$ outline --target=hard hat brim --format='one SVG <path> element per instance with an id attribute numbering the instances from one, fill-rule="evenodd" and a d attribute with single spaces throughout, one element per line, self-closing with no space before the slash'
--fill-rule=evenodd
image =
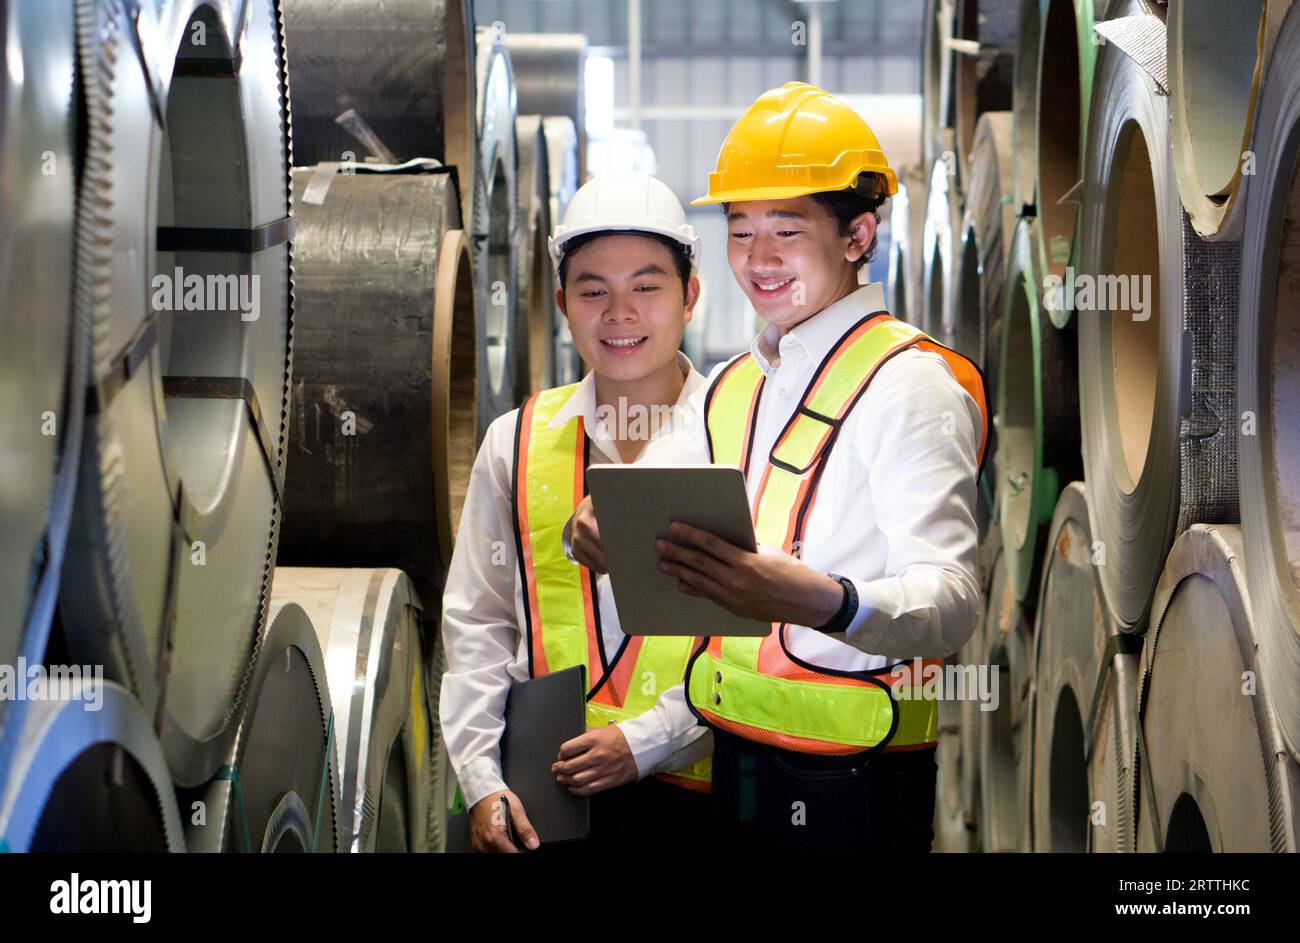
<path id="1" fill-rule="evenodd" d="M 821 192 L 830 192 L 846 189 L 844 186 L 833 185 L 824 187 L 787 186 L 740 188 L 702 196 L 691 201 L 690 205 L 695 205 L 789 199 Z M 878 172 L 887 179 L 889 196 L 894 196 L 898 190 L 897 177 L 892 171 L 888 173 Z"/>

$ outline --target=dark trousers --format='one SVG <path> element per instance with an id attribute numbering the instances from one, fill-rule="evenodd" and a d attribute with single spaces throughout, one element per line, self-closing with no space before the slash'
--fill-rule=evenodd
<path id="1" fill-rule="evenodd" d="M 911 751 L 880 752 L 849 760 L 794 753 L 762 746 L 715 729 L 712 800 L 716 839 L 730 850 L 775 850 L 820 853 L 861 853 L 873 850 L 928 852 L 931 847 L 937 768 L 935 748 Z"/>
<path id="2" fill-rule="evenodd" d="M 580 854 L 585 856 L 600 851 L 627 854 L 649 847 L 677 850 L 690 842 L 697 842 L 711 830 L 711 806 L 708 794 L 694 791 L 651 777 L 596 794 L 590 799 L 590 828 L 587 840 L 544 846 L 543 850 L 551 854 Z"/>

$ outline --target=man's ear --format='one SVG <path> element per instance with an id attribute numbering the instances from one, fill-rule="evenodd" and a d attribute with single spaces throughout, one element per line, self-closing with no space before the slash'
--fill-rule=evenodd
<path id="1" fill-rule="evenodd" d="M 878 225 L 874 211 L 867 211 L 854 218 L 848 225 L 848 241 L 845 248 L 845 259 L 854 263 L 868 251 L 875 237 Z"/>
<path id="2" fill-rule="evenodd" d="M 693 317 L 693 309 L 698 301 L 701 290 L 701 286 L 697 276 L 693 275 L 688 279 L 684 303 L 685 323 L 689 323 Z"/>
<path id="3" fill-rule="evenodd" d="M 555 292 L 555 302 L 567 319 L 568 316 L 567 311 L 565 294 L 563 288 L 557 288 Z"/>

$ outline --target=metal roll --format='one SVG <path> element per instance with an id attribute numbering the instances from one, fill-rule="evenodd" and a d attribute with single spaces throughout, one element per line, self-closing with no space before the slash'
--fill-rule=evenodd
<path id="1" fill-rule="evenodd" d="M 362 160 L 369 153 L 366 144 L 335 119 L 354 109 L 390 153 L 376 156 L 400 162 L 419 157 L 448 158 L 444 140 L 447 50 L 455 42 L 454 5 L 441 0 L 284 0 L 288 55 L 293 84 L 294 147 L 296 164 L 302 167 L 330 161 Z"/>
<path id="2" fill-rule="evenodd" d="M 961 750 L 961 713 L 964 702 L 949 698 L 939 700 L 939 742 L 937 756 L 936 800 L 933 827 L 935 833 L 934 850 L 940 852 L 968 852 L 972 850 L 971 833 L 966 826 L 962 809 Z M 962 664 L 960 657 L 947 660 L 953 664 Z"/>
<path id="3" fill-rule="evenodd" d="M 554 277 L 547 244 L 551 229 L 549 187 L 548 154 L 540 115 L 522 115 L 516 119 L 516 137 L 518 150 L 519 214 L 516 243 L 516 257 L 521 298 L 519 313 L 521 324 L 518 336 L 526 341 L 530 391 L 544 389 L 554 385 L 553 378 L 557 358 L 555 331 L 558 313 L 554 299 Z"/>
<path id="4" fill-rule="evenodd" d="M 1038 582 L 1038 570 L 1061 483 L 1083 477 L 1079 438 L 1079 375 L 1077 345 L 1073 325 L 1057 331 L 1049 321 L 1032 250 L 1039 221 L 1025 218 L 1017 227 L 1008 270 L 1007 287 L 1000 325 L 1000 347 L 996 393 L 998 423 L 997 498 L 1010 584 L 1017 598 L 1032 605 Z"/>
<path id="5" fill-rule="evenodd" d="M 516 112 L 513 79 L 503 30 L 479 26 L 476 31 L 476 112 L 479 162 L 471 223 L 477 284 L 478 324 L 478 436 L 481 440 L 492 420 L 519 405 L 528 384 L 528 365 L 517 336 L 517 311 L 519 303 L 515 239 L 519 220 L 515 122 Z"/>
<path id="6" fill-rule="evenodd" d="M 1266 676 L 1260 677 L 1257 651 L 1260 641 L 1244 571 L 1254 563 L 1244 557 L 1240 529 L 1232 525 L 1194 525 L 1173 544 L 1161 576 L 1141 657 L 1138 707 L 1141 738 L 1136 758 L 1137 851 L 1297 851 L 1300 828 L 1300 766 L 1286 748 L 1276 720 L 1280 706 Z"/>
<path id="7" fill-rule="evenodd" d="M 324 168 L 295 170 L 293 180 L 298 209 L 298 233 L 295 243 L 297 315 L 286 511 L 278 562 L 306 566 L 396 566 L 409 573 L 421 598 L 438 599 L 451 554 L 475 450 L 476 354 L 474 286 L 468 238 L 460 228 L 459 201 L 449 173 L 340 173 Z"/>
<path id="8" fill-rule="evenodd" d="M 76 194 L 74 104 L 76 37 L 72 5 L 50 5 L 42 0 L 17 0 L 0 11 L 0 102 L 0 163 L 8 181 L 0 196 L 0 376 L 4 410 L 0 412 L 0 440 L 5 443 L 5 473 L 0 476 L 0 599 L 7 600 L 0 618 L 0 665 L 15 665 L 20 655 L 35 663 L 44 655 L 57 596 L 80 450 L 89 322 L 89 299 L 84 295 L 74 300 L 74 265 L 86 264 L 92 245 L 74 247 Z M 0 776 L 5 767 L 5 730 L 21 725 L 21 705 L 6 699 L 0 701 Z"/>
<path id="9" fill-rule="evenodd" d="M 926 208 L 927 173 L 921 166 L 912 166 L 900 173 L 898 193 L 889 201 L 889 261 L 887 291 L 887 302 L 894 317 L 909 323 L 919 323 L 920 308 L 920 260 Z"/>
<path id="10" fill-rule="evenodd" d="M 1179 194 L 1197 232 L 1207 238 L 1241 239 L 1244 218 L 1242 194 L 1255 169 L 1244 165 L 1250 145 L 1258 100 L 1269 60 L 1291 0 L 1245 0 L 1228 7 L 1205 0 L 1175 0 L 1168 5 L 1167 57 L 1173 166 Z"/>
<path id="11" fill-rule="evenodd" d="M 1014 61 L 1012 107 L 1013 117 L 1014 187 L 1014 203 L 1019 214 L 1027 208 L 1036 213 L 1037 173 L 1038 70 L 1041 39 L 1041 14 L 1042 0 L 1020 0 L 1018 14 L 1019 24 Z"/>
<path id="12" fill-rule="evenodd" d="M 985 852 L 1026 850 L 1031 846 L 1030 822 L 1033 712 L 1032 643 L 1030 618 L 1016 599 L 1010 583 L 1005 554 L 998 548 L 989 572 L 990 581 L 985 615 L 984 654 L 980 663 L 997 672 L 998 705 L 995 710 L 976 710 L 979 733 L 980 822 L 978 827 Z"/>
<path id="13" fill-rule="evenodd" d="M 1098 547 L 1094 545 L 1089 524 L 1086 489 L 1081 481 L 1063 488 L 1052 522 L 1034 633 L 1034 673 L 1038 697 L 1034 735 L 1035 744 L 1033 829 L 1035 851 L 1131 851 L 1133 838 L 1132 775 L 1131 758 L 1135 740 L 1137 650 L 1111 622 L 1102 603 L 1096 573 Z"/>
<path id="14" fill-rule="evenodd" d="M 58 696 L 31 701 L 6 780 L 0 782 L 0 852 L 177 852 L 186 850 L 175 796 L 163 752 L 149 717 L 129 691 L 111 682 L 98 682 L 83 675 L 59 686 Z"/>
<path id="15" fill-rule="evenodd" d="M 1103 87 L 1094 83 L 1094 67 L 1098 49 L 1093 38 L 1094 0 L 1042 0 L 1038 17 L 1042 31 L 1038 45 L 1035 136 L 1033 155 L 1036 194 L 1034 203 L 1039 221 L 1036 250 L 1039 270 L 1045 275 L 1065 276 L 1067 267 L 1077 260 L 1078 198 L 1075 188 L 1081 178 L 1092 90 Z M 1072 312 L 1067 308 L 1049 312 L 1057 327 L 1067 324 Z"/>
<path id="16" fill-rule="evenodd" d="M 939 132 L 944 151 L 935 161 L 931 169 L 927 191 L 927 205 L 923 233 L 920 271 L 921 305 L 919 326 L 934 339 L 951 346 L 946 327 L 954 322 L 948 311 L 954 303 L 956 258 L 959 243 L 962 212 L 961 182 L 954 170 L 956 164 L 952 149 L 953 133 L 948 130 Z"/>
<path id="17" fill-rule="evenodd" d="M 182 806 L 188 811 L 185 827 L 188 850 L 202 852 L 306 852 L 331 853 L 342 850 L 337 736 L 321 647 L 309 616 L 298 604 L 276 601 L 269 605 L 268 625 L 250 679 L 234 746 L 216 776 L 201 787 L 177 792 Z"/>
<path id="18" fill-rule="evenodd" d="M 82 185 L 83 237 L 97 245 L 96 257 L 79 271 L 78 290 L 92 297 L 93 340 L 86 436 L 59 606 L 69 648 L 75 659 L 104 665 L 107 676 L 130 687 L 160 722 L 164 750 L 174 778 L 183 785 L 203 782 L 216 771 L 232 740 L 239 699 L 253 661 L 278 533 L 292 331 L 288 105 L 278 2 L 262 0 L 244 4 L 182 0 L 141 8 L 133 25 L 113 0 L 83 0 L 78 10 L 88 134 Z"/>
<path id="19" fill-rule="evenodd" d="M 585 72 L 588 41 L 585 34 L 535 33 L 510 33 L 506 36 L 517 96 L 518 113 L 567 117 L 573 124 L 577 137 L 578 181 L 584 181 L 587 176 L 587 150 Z"/>
<path id="20" fill-rule="evenodd" d="M 339 810 L 342 850 L 354 852 L 428 851 L 428 804 L 431 794 L 431 759 L 438 732 L 430 727 L 421 639 L 422 605 L 405 573 L 394 569 L 346 569 L 278 567 L 273 588 L 272 602 L 294 602 L 306 611 L 320 642 L 334 715 L 341 797 Z"/>
<path id="21" fill-rule="evenodd" d="M 973 849 L 983 848 L 983 840 L 980 834 L 983 799 L 981 793 L 981 773 L 982 765 L 980 756 L 982 713 L 979 709 L 979 702 L 970 697 L 961 701 L 959 737 L 960 753 L 958 762 L 962 815 Z M 1001 536 L 999 528 L 992 528 L 982 537 L 977 553 L 977 576 L 981 591 L 981 607 L 979 623 L 959 653 L 960 664 L 983 666 L 991 623 L 988 616 L 993 587 L 992 581 L 994 566 L 1001 558 Z"/>
<path id="22" fill-rule="evenodd" d="M 956 152 L 963 169 L 970 166 L 973 156 L 978 123 L 982 115 L 988 112 L 1002 112 L 1011 108 L 1014 79 L 1014 60 L 1019 22 L 1017 18 L 1019 0 L 963 0 L 955 9 L 954 37 L 960 44 L 953 58 L 952 94 Z"/>
<path id="23" fill-rule="evenodd" d="M 442 733 L 439 708 L 443 676 L 447 669 L 447 658 L 440 631 L 430 632 L 426 651 L 427 679 L 426 696 L 433 733 L 430 777 L 431 790 L 427 806 L 429 821 L 427 832 L 429 836 L 428 851 L 441 853 L 450 850 L 452 814 L 464 812 L 458 785 Z"/>
<path id="24" fill-rule="evenodd" d="M 1259 664 L 1275 704 L 1280 726 L 1292 755 L 1300 759 L 1300 611 L 1299 563 L 1300 559 L 1300 442 L 1295 415 L 1300 404 L 1300 332 L 1295 317 L 1300 290 L 1295 268 L 1300 255 L 1300 188 L 1294 144 L 1300 121 L 1300 10 L 1293 9 L 1287 16 L 1264 82 L 1252 143 L 1259 174 L 1251 181 L 1245 216 L 1238 332 L 1237 412 L 1241 494 L 1240 511 L 1254 626 L 1260 642 Z"/>
<path id="25" fill-rule="evenodd" d="M 1147 73 L 1113 42 L 1102 46 L 1097 61 L 1097 95 L 1089 137 L 1077 286 L 1093 295 L 1062 306 L 1087 309 L 1078 322 L 1083 453 L 1094 537 L 1106 544 L 1107 565 L 1099 570 L 1106 603 L 1124 631 L 1141 633 L 1163 556 L 1178 531 L 1191 523 L 1236 520 L 1236 406 L 1232 403 L 1239 248 L 1231 243 L 1206 243 L 1198 238 L 1182 211 L 1170 165 L 1166 103 Z"/>
<path id="26" fill-rule="evenodd" d="M 562 116 L 545 116 L 542 122 L 548 150 L 549 208 L 552 227 L 563 218 L 563 213 L 580 184 L 578 165 L 578 152 L 577 133 L 571 120 Z M 556 335 L 556 368 L 554 381 L 557 386 L 578 381 L 583 373 L 583 364 L 574 344 L 567 320 L 557 308 Z"/>
<path id="27" fill-rule="evenodd" d="M 926 0 L 923 16 L 922 85 L 922 120 L 921 161 L 926 168 L 930 168 L 944 148 L 939 142 L 940 131 L 953 128 L 952 65 L 953 54 L 951 45 L 955 24 L 955 0 Z"/>

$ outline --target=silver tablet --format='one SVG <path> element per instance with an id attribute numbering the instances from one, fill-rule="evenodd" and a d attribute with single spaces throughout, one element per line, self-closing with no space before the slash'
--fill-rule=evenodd
<path id="1" fill-rule="evenodd" d="M 685 594 L 677 588 L 677 579 L 658 570 L 660 556 L 655 546 L 656 538 L 667 537 L 670 522 L 677 520 L 699 527 L 751 551 L 757 547 L 743 477 L 737 468 L 719 465 L 641 465 L 592 465 L 586 473 L 621 626 L 627 635 L 765 636 L 771 632 L 771 623 L 734 614 L 710 600 Z"/>

